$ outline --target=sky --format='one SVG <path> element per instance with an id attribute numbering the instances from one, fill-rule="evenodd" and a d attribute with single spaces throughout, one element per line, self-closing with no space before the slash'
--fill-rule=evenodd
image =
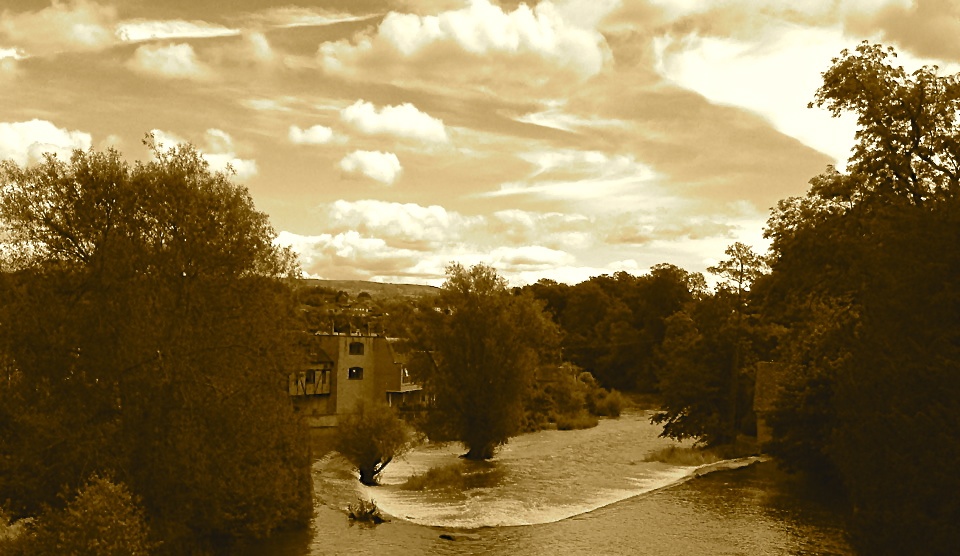
<path id="1" fill-rule="evenodd" d="M 808 107 L 832 58 L 866 40 L 896 47 L 905 69 L 938 63 L 942 73 L 960 72 L 960 0 L 547 0 L 523 3 L 510 0 L 236 0 L 228 3 L 199 0 L 1 0 L 0 5 L 0 157 L 28 166 L 50 151 L 67 158 L 73 148 L 116 148 L 133 161 L 151 156 L 141 142 L 148 132 L 164 145 L 189 142 L 201 150 L 213 169 L 231 169 L 275 227 L 278 242 L 297 251 L 306 277 L 440 285 L 449 263 L 492 265 L 515 286 L 547 279 L 574 284 L 594 276 L 624 271 L 638 275 L 663 262 L 701 273 L 724 257 L 724 248 L 738 240 L 764 253 L 763 225 L 779 199 L 804 194 L 810 179 L 832 165 L 843 166 L 854 140 L 855 120 Z"/>

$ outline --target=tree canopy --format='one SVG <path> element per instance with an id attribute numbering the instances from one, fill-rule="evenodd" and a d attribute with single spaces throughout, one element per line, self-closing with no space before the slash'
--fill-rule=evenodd
<path id="1" fill-rule="evenodd" d="M 447 279 L 440 294 L 438 308 L 421 339 L 435 355 L 436 369 L 426 380 L 437 398 L 437 408 L 448 420 L 455 438 L 463 442 L 468 450 L 466 457 L 472 459 L 490 459 L 494 454 L 494 450 L 520 431 L 524 415 L 524 403 L 538 367 L 543 364 L 558 365 L 559 359 L 557 351 L 558 333 L 556 326 L 543 312 L 541 305 L 528 295 L 511 295 L 504 280 L 492 267 L 480 264 L 468 269 L 453 263 L 447 269 Z"/>
<path id="2" fill-rule="evenodd" d="M 960 490 L 954 467 L 960 445 L 960 374 L 960 300 L 955 281 L 960 272 L 960 199 L 957 194 L 960 163 L 958 116 L 958 76 L 938 77 L 936 67 L 924 67 L 910 74 L 895 64 L 896 54 L 891 48 L 865 43 L 833 60 L 813 104 L 827 107 L 834 115 L 851 111 L 858 119 L 857 142 L 845 173 L 832 168 L 813 179 L 807 196 L 781 201 L 771 217 L 765 234 L 772 240 L 772 274 L 755 288 L 763 298 L 764 316 L 780 332 L 776 356 L 788 378 L 776 409 L 770 418 L 775 439 L 768 448 L 787 465 L 839 480 L 853 504 L 856 540 L 867 554 L 951 553 L 960 541 L 955 524 L 960 518 L 960 504 L 942 493 Z"/>
<path id="3" fill-rule="evenodd" d="M 18 516 L 35 515 L 43 504 L 57 506 L 62 485 L 75 490 L 94 472 L 112 476 L 141 498 L 155 532 L 169 551 L 214 539 L 262 536 L 291 523 L 301 523 L 310 516 L 311 488 L 308 457 L 284 386 L 294 355 L 290 336 L 293 325 L 286 281 L 299 273 L 290 253 L 273 245 L 274 234 L 266 215 L 256 210 L 246 189 L 233 184 L 225 173 L 212 173 L 199 153 L 189 146 L 164 150 L 147 139 L 154 158 L 131 165 L 116 151 L 75 151 L 69 162 L 50 155 L 37 166 L 22 168 L 10 162 L 0 163 L 0 230 L 4 243 L 0 283 L 0 352 L 3 356 L 0 417 L 0 496 Z"/>

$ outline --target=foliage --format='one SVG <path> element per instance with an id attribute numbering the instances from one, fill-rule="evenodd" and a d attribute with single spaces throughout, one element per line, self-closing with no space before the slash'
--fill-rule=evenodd
<path id="1" fill-rule="evenodd" d="M 729 258 L 711 269 L 730 284 L 721 283 L 713 296 L 705 295 L 666 319 L 666 329 L 661 350 L 662 362 L 659 375 L 660 381 L 661 410 L 651 418 L 652 422 L 665 425 L 661 435 L 679 440 L 691 438 L 710 447 L 733 442 L 740 433 L 754 433 L 755 417 L 751 409 L 754 384 L 753 366 L 766 350 L 763 330 L 748 304 L 748 292 L 754 281 L 762 275 L 765 263 L 748 247 L 737 242 L 726 251 Z"/>
<path id="2" fill-rule="evenodd" d="M 349 504 L 347 510 L 348 518 L 352 521 L 376 525 L 386 521 L 376 504 L 374 500 L 367 501 L 359 497 L 356 504 Z"/>
<path id="3" fill-rule="evenodd" d="M 7 403 L 0 405 L 0 493 L 16 516 L 36 515 L 44 504 L 58 508 L 60 488 L 78 489 L 91 472 L 113 476 L 141 498 L 154 534 L 165 541 L 163 549 L 175 552 L 195 545 L 251 536 L 265 536 L 277 528 L 307 520 L 312 506 L 308 451 L 285 389 L 287 372 L 296 363 L 288 332 L 294 328 L 287 280 L 297 274 L 292 254 L 273 245 L 274 233 L 265 215 L 255 210 L 247 190 L 231 183 L 227 175 L 211 173 L 202 157 L 191 146 L 164 150 L 153 146 L 153 160 L 129 166 L 116 151 L 75 151 L 69 163 L 50 156 L 37 166 L 23 169 L 7 161 L 1 168 L 0 226 L 6 242 L 0 286 L 0 395 Z"/>
<path id="4" fill-rule="evenodd" d="M 854 508 L 855 539 L 865 553 L 952 553 L 960 539 L 955 523 L 960 521 L 960 502 L 942 493 L 960 490 L 960 479 L 953 469 L 960 447 L 960 381 L 956 380 L 960 369 L 960 297 L 955 282 L 960 269 L 960 200 L 957 195 L 960 160 L 958 125 L 958 76 L 938 77 L 935 68 L 924 67 L 910 75 L 894 64 L 895 51 L 863 42 L 854 52 L 843 51 L 828 70 L 814 104 L 827 107 L 832 113 L 853 112 L 858 120 L 857 143 L 846 174 L 832 169 L 812 180 L 807 196 L 780 202 L 765 231 L 773 241 L 773 272 L 761 287 L 766 318 L 782 330 L 776 356 L 792 376 L 771 419 L 775 440 L 770 448 L 792 468 L 835 476 L 843 484 Z"/>
<path id="5" fill-rule="evenodd" d="M 436 371 L 428 366 L 419 373 L 436 395 L 438 413 L 447 419 L 457 438 L 467 446 L 469 459 L 490 459 L 495 449 L 522 430 L 525 401 L 532 387 L 535 370 L 543 363 L 556 361 L 557 329 L 530 295 L 512 295 L 507 291 L 505 280 L 490 266 L 478 265 L 468 269 L 454 263 L 447 270 L 447 278 L 439 298 L 441 311 L 430 311 L 419 339 L 425 348 L 436 355 Z"/>
<path id="6" fill-rule="evenodd" d="M 574 413 L 566 413 L 558 415 L 556 419 L 557 430 L 577 430 L 595 427 L 599 424 L 597 417 L 582 410 L 580 412 Z"/>
<path id="7" fill-rule="evenodd" d="M 564 357 L 593 375 L 604 388 L 648 392 L 656 390 L 659 351 L 665 330 L 665 319 L 688 303 L 704 294 L 706 287 L 702 275 L 687 272 L 673 265 L 661 264 L 653 267 L 649 274 L 637 277 L 621 271 L 611 276 L 598 276 L 574 286 L 544 280 L 523 289 L 546 303 L 546 309 L 563 330 L 562 344 Z"/>
<path id="8" fill-rule="evenodd" d="M 505 475 L 505 470 L 492 462 L 484 461 L 472 461 L 463 459 L 455 463 L 433 467 L 422 473 L 410 476 L 400 487 L 404 490 L 442 490 L 463 491 L 476 488 L 487 488 L 495 486 L 501 483 Z"/>
<path id="9" fill-rule="evenodd" d="M 716 462 L 725 459 L 722 455 L 715 450 L 695 447 L 684 447 L 672 445 L 661 449 L 653 451 L 644 457 L 644 462 L 658 462 L 681 466 L 699 466 Z"/>
<path id="10" fill-rule="evenodd" d="M 412 445 L 412 437 L 407 427 L 394 409 L 383 404 L 370 404 L 361 399 L 354 408 L 354 413 L 341 416 L 338 425 L 336 448 L 349 462 L 357 468 L 360 482 L 366 485 L 376 485 L 378 475 L 394 458 L 403 455 Z"/>
<path id="11" fill-rule="evenodd" d="M 82 487 L 73 499 L 62 509 L 47 508 L 30 528 L 9 544 L 7 554 L 18 555 L 52 556 L 66 554 L 81 556 L 141 556 L 151 553 L 155 546 L 148 538 L 148 530 L 143 509 L 139 506 L 138 501 L 123 484 L 116 484 L 108 479 L 94 477 Z"/>

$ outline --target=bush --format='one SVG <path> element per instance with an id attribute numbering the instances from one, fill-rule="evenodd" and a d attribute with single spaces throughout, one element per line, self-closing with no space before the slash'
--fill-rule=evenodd
<path id="1" fill-rule="evenodd" d="M 460 461 L 452 464 L 430 468 L 424 473 L 411 476 L 401 485 L 401 489 L 418 491 L 427 490 L 467 490 L 475 488 L 483 488 L 495 486 L 501 482 L 505 474 L 503 470 L 495 464 L 483 461 L 477 462 Z"/>
<path id="2" fill-rule="evenodd" d="M 351 504 L 347 506 L 349 520 L 364 523 L 379 524 L 385 522 L 386 520 L 381 513 L 374 500 L 366 501 L 359 497 L 356 505 Z"/>
<path id="3" fill-rule="evenodd" d="M 123 484 L 117 484 L 107 479 L 95 476 L 79 490 L 77 496 L 62 509 L 47 508 L 37 519 L 31 528 L 22 533 L 11 544 L 10 553 L 16 555 L 54 556 L 64 554 L 79 556 L 136 556 L 149 554 L 155 545 L 148 540 L 148 530 L 140 503 Z"/>
<path id="4" fill-rule="evenodd" d="M 598 416 L 617 417 L 621 415 L 624 404 L 624 399 L 620 392 L 614 390 L 608 391 L 599 387 L 588 396 L 587 403 L 588 410 L 593 414 Z"/>
<path id="5" fill-rule="evenodd" d="M 557 426 L 558 430 L 574 430 L 590 428 L 597 426 L 599 421 L 597 417 L 586 412 L 582 411 L 573 415 L 565 414 L 557 415 Z"/>

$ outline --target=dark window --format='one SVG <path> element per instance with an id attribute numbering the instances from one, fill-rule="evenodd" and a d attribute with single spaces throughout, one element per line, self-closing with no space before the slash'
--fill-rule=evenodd
<path id="1" fill-rule="evenodd" d="M 314 370 L 310 370 L 306 372 L 305 382 L 308 384 L 312 384 L 316 382 L 316 373 Z"/>
<path id="2" fill-rule="evenodd" d="M 364 344 L 360 342 L 352 342 L 349 346 L 349 355 L 364 355 Z"/>
<path id="3" fill-rule="evenodd" d="M 352 367 L 348 369 L 348 380 L 363 380 L 363 367 Z"/>

